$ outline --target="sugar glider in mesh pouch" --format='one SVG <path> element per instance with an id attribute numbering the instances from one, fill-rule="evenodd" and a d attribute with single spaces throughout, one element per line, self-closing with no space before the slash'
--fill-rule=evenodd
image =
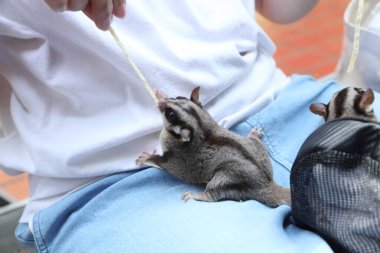
<path id="1" fill-rule="evenodd" d="M 380 252 L 380 168 L 379 164 L 380 158 L 380 126 L 374 113 L 374 106 L 375 94 L 370 88 L 366 90 L 353 87 L 346 87 L 335 93 L 327 104 L 317 103 L 310 105 L 310 111 L 323 117 L 326 123 L 321 126 L 306 139 L 297 156 L 291 170 L 290 183 L 292 195 L 292 217 L 296 224 L 317 233 L 326 240 L 335 252 Z"/>
<path id="2" fill-rule="evenodd" d="M 162 116 L 164 124 L 160 137 L 163 154 L 159 156 L 156 152 L 150 153 L 144 152 L 135 162 L 140 165 L 149 165 L 161 168 L 178 178 L 186 182 L 198 184 L 206 184 L 206 190 L 199 194 L 188 192 L 183 195 L 183 200 L 193 199 L 203 201 L 215 201 L 228 199 L 239 201 L 253 199 L 271 207 L 276 207 L 282 204 L 290 205 L 290 192 L 288 188 L 281 187 L 274 182 L 271 162 L 263 144 L 258 138 L 258 132 L 253 130 L 247 138 L 234 133 L 218 125 L 207 111 L 203 109 L 199 99 L 199 86 L 192 91 L 190 99 L 182 97 L 164 99 L 159 93 L 156 94 L 159 100 L 158 106 Z"/>

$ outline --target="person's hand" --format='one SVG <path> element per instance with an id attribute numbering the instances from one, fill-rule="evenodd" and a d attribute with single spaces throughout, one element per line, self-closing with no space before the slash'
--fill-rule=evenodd
<path id="1" fill-rule="evenodd" d="M 120 18 L 124 17 L 126 13 L 125 0 L 44 0 L 50 8 L 56 11 L 63 11 L 67 10 L 72 11 L 83 11 L 90 19 L 94 21 L 97 27 L 102 30 L 107 30 L 110 26 L 113 15 Z"/>

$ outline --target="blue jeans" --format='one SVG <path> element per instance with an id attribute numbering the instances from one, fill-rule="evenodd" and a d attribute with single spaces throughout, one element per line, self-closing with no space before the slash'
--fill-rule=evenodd
<path id="1" fill-rule="evenodd" d="M 332 252 L 329 246 L 317 235 L 309 231 L 296 227 L 289 218 L 291 210 L 287 205 L 276 208 L 270 208 L 254 200 L 242 202 L 226 201 L 211 203 L 191 200 L 185 203 L 181 200 L 181 194 L 187 191 L 200 192 L 202 187 L 185 183 L 156 168 L 140 170 L 115 174 L 87 186 L 67 196 L 52 206 L 36 214 L 34 218 L 34 237 L 30 233 L 26 224 L 20 224 L 15 233 L 21 242 L 37 247 L 40 252 L 67 253 L 141 252 L 145 253 L 216 252 Z M 275 182 L 289 187 L 289 175 L 292 164 L 302 143 L 310 133 L 323 123 L 323 119 L 311 113 L 308 108 L 312 102 L 328 102 L 334 93 L 341 88 L 336 82 L 320 83 L 307 76 L 292 76 L 292 82 L 273 103 L 259 113 L 236 125 L 232 130 L 246 136 L 253 127 L 262 130 L 262 139 L 268 150 L 273 166 Z"/>

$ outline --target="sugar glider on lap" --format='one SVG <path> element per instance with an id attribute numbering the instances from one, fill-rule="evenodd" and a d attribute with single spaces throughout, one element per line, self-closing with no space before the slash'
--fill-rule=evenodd
<path id="1" fill-rule="evenodd" d="M 183 195 L 183 200 L 193 199 L 203 201 L 234 200 L 238 201 L 254 199 L 270 207 L 276 207 L 283 204 L 291 205 L 289 189 L 280 186 L 274 182 L 271 162 L 263 143 L 259 140 L 257 131 L 253 130 L 248 137 L 241 136 L 220 126 L 202 106 L 199 100 L 199 86 L 192 91 L 190 100 L 184 97 L 170 98 L 164 98 L 157 92 L 157 96 L 159 100 L 159 107 L 164 123 L 160 138 L 163 154 L 159 156 L 156 152 L 150 153 L 144 152 L 135 162 L 140 165 L 148 165 L 161 168 L 178 178 L 186 182 L 198 184 L 206 184 L 206 190 L 199 194 L 188 192 Z"/>

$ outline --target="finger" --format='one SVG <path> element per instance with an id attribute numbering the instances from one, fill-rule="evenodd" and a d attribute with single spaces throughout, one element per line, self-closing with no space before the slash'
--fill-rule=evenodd
<path id="1" fill-rule="evenodd" d="M 45 0 L 45 2 L 52 10 L 61 12 L 66 10 L 67 8 L 67 0 Z"/>
<path id="2" fill-rule="evenodd" d="M 102 30 L 108 30 L 109 27 L 111 23 L 113 6 L 112 1 L 113 0 L 93 0 L 91 6 L 91 17 L 92 19 L 95 23 L 98 28 Z"/>
<path id="3" fill-rule="evenodd" d="M 90 3 L 82 10 L 86 16 L 92 20 L 91 14 L 92 12 L 91 3 Z"/>
<path id="4" fill-rule="evenodd" d="M 88 2 L 90 1 L 86 0 L 68 0 L 67 6 L 67 10 L 75 11 L 84 10 L 89 3 Z"/>
<path id="5" fill-rule="evenodd" d="M 126 1 L 124 0 L 113 0 L 113 15 L 115 15 L 117 17 L 121 18 L 125 17 L 126 13 Z"/>

